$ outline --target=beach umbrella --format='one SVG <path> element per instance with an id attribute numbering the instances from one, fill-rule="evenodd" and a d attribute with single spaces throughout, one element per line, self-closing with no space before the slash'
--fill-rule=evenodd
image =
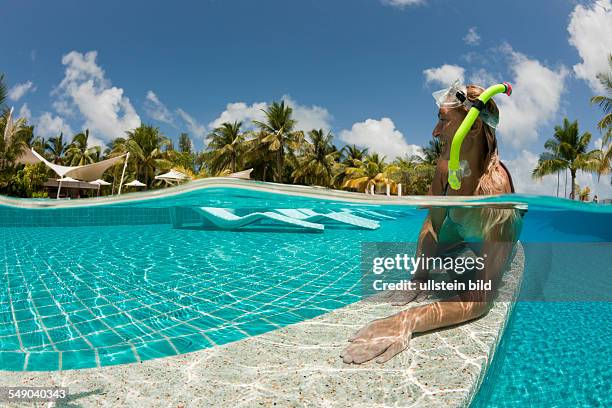
<path id="1" fill-rule="evenodd" d="M 90 183 L 98 186 L 97 193 L 98 197 L 100 192 L 100 187 L 104 185 L 105 186 L 107 186 L 111 184 L 111 183 L 101 179 L 98 179 L 91 182 Z"/>
<path id="2" fill-rule="evenodd" d="M 143 183 L 137 180 L 134 180 L 124 185 L 127 187 L 137 187 L 141 188 L 142 187 L 146 187 L 146 184 Z"/>
<path id="3" fill-rule="evenodd" d="M 56 180 L 60 182 L 59 183 L 57 194 L 57 198 L 59 199 L 61 187 L 63 182 L 77 182 L 80 180 L 77 180 L 71 177 L 66 177 L 66 176 Z"/>

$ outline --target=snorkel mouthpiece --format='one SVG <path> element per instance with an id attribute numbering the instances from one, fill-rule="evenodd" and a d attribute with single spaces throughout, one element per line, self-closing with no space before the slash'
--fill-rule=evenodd
<path id="1" fill-rule="evenodd" d="M 488 101 L 496 94 L 503 93 L 510 95 L 512 91 L 512 87 L 508 82 L 494 85 L 488 88 L 478 97 L 476 101 L 469 110 L 468 113 L 457 130 L 453 138 L 451 146 L 450 159 L 448 166 L 448 184 L 453 189 L 458 191 L 461 187 L 461 180 L 466 175 L 466 169 L 462 168 L 460 161 L 460 155 L 461 145 L 464 139 L 469 132 L 473 124 L 476 120 Z"/>

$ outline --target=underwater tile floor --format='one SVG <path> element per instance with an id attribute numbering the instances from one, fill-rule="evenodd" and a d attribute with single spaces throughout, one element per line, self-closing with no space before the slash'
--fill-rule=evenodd
<path id="1" fill-rule="evenodd" d="M 131 364 L 80 370 L 45 372 L 4 371 L 0 377 L 0 386 L 31 386 L 40 385 L 69 387 L 70 403 L 79 406 L 126 406 L 130 407 L 201 406 L 339 406 L 415 406 L 442 407 L 467 406 L 478 388 L 503 332 L 512 304 L 498 301 L 487 315 L 467 324 L 416 336 L 406 351 L 386 364 L 367 363 L 361 366 L 344 365 L 339 357 L 348 336 L 368 321 L 398 311 L 390 305 L 361 301 L 305 321 L 235 342 L 190 353 Z M 509 271 L 504 274 L 501 291 L 507 295 L 516 293 L 522 276 L 523 253 L 519 250 Z"/>

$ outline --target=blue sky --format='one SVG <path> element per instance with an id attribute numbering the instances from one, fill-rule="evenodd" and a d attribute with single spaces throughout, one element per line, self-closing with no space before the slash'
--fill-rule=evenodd
<path id="1" fill-rule="evenodd" d="M 339 146 L 351 141 L 381 151 L 389 157 L 415 151 L 415 146 L 428 143 L 437 113 L 430 93 L 460 75 L 467 82 L 511 81 L 516 88 L 513 97 L 499 96 L 502 117 L 498 133 L 502 158 L 508 161 L 522 192 L 553 192 L 552 179 L 533 184 L 526 169 L 534 164 L 545 140 L 564 116 L 579 120 L 582 130 L 592 132 L 594 141 L 602 137 L 594 126 L 602 113 L 589 104 L 589 98 L 597 91 L 593 73 L 606 68 L 605 53 L 612 51 L 612 11 L 609 0 L 594 3 L 557 0 L 541 1 L 458 2 L 442 0 L 301 0 L 226 0 L 172 3 L 159 1 L 51 2 L 25 0 L 3 4 L 3 19 L 0 69 L 13 93 L 9 102 L 47 137 L 61 130 L 75 132 L 89 126 L 95 141 L 104 143 L 139 122 L 153 123 L 174 139 L 182 130 L 191 134 L 197 148 L 204 148 L 204 135 L 222 120 L 242 119 L 248 124 L 266 103 L 283 98 L 296 107 L 296 114 L 304 125 L 331 128 Z M 585 174 L 578 182 L 612 197 L 609 186 Z"/>

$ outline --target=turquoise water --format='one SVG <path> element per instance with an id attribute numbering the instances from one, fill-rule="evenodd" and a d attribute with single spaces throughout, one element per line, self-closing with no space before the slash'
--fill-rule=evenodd
<path id="1" fill-rule="evenodd" d="M 324 233 L 287 230 L 274 225 L 263 225 L 229 231 L 201 227 L 197 218 L 178 229 L 170 224 L 169 210 L 178 205 L 212 205 L 237 208 L 239 213 L 272 208 L 309 207 L 324 212 L 344 204 L 311 199 L 305 200 L 265 194 L 215 190 L 166 199 L 101 208 L 26 210 L 4 209 L 0 211 L 3 266 L 3 284 L 0 290 L 0 368 L 11 370 L 64 370 L 130 363 L 183 353 L 232 342 L 317 316 L 360 300 L 359 254 L 361 241 L 415 241 L 425 212 L 412 208 L 378 209 L 388 216 L 377 230 L 364 230 L 342 225 L 327 225 Z"/>
<path id="2" fill-rule="evenodd" d="M 612 252 L 609 244 L 612 240 L 612 218 L 608 207 L 580 204 L 573 207 L 571 202 L 555 207 L 543 203 L 557 203 L 556 199 L 533 198 L 526 218 L 521 239 L 526 247 L 527 266 L 519 301 L 515 304 L 513 313 L 484 381 L 472 405 L 473 408 L 497 407 L 503 408 L 528 407 L 597 407 L 612 406 L 610 387 L 612 379 L 612 354 L 610 350 L 612 335 L 612 301 L 590 301 L 593 293 L 606 293 L 609 300 L 612 289 L 610 282 L 612 275 Z M 529 266 L 529 250 L 540 247 L 544 242 L 556 251 L 556 264 L 551 269 L 552 276 L 546 277 L 543 290 L 545 294 L 543 301 L 531 301 L 534 281 L 543 278 Z M 561 301 L 553 301 L 557 294 L 572 292 L 567 286 L 576 287 L 584 290 L 578 301 L 568 301 L 561 295 Z"/>
<path id="3" fill-rule="evenodd" d="M 0 368 L 8 370 L 63 370 L 123 364 L 184 353 L 235 341 L 308 319 L 360 300 L 359 254 L 362 242 L 415 242 L 426 212 L 410 206 L 365 206 L 336 201 L 221 188 L 190 192 L 172 197 L 77 209 L 17 209 L 0 206 L 0 228 L 2 265 L 0 295 Z M 603 406 L 612 404 L 607 389 L 612 376 L 609 348 L 612 331 L 610 302 L 519 302 L 474 406 Z M 323 212 L 349 208 L 374 210 L 391 218 L 379 218 L 381 228 L 373 231 L 338 225 L 328 226 L 322 234 L 288 230 L 270 224 L 231 232 L 200 226 L 196 217 L 177 229 L 171 223 L 170 210 L 179 207 L 189 221 L 189 207 L 196 205 L 235 208 L 239 214 L 274 208 L 310 208 Z M 522 242 L 612 242 L 612 206 L 595 205 L 543 197 L 513 195 L 485 199 L 492 202 L 521 201 L 529 205 L 521 238 Z M 579 270 L 586 275 L 605 266 L 596 260 Z"/>

